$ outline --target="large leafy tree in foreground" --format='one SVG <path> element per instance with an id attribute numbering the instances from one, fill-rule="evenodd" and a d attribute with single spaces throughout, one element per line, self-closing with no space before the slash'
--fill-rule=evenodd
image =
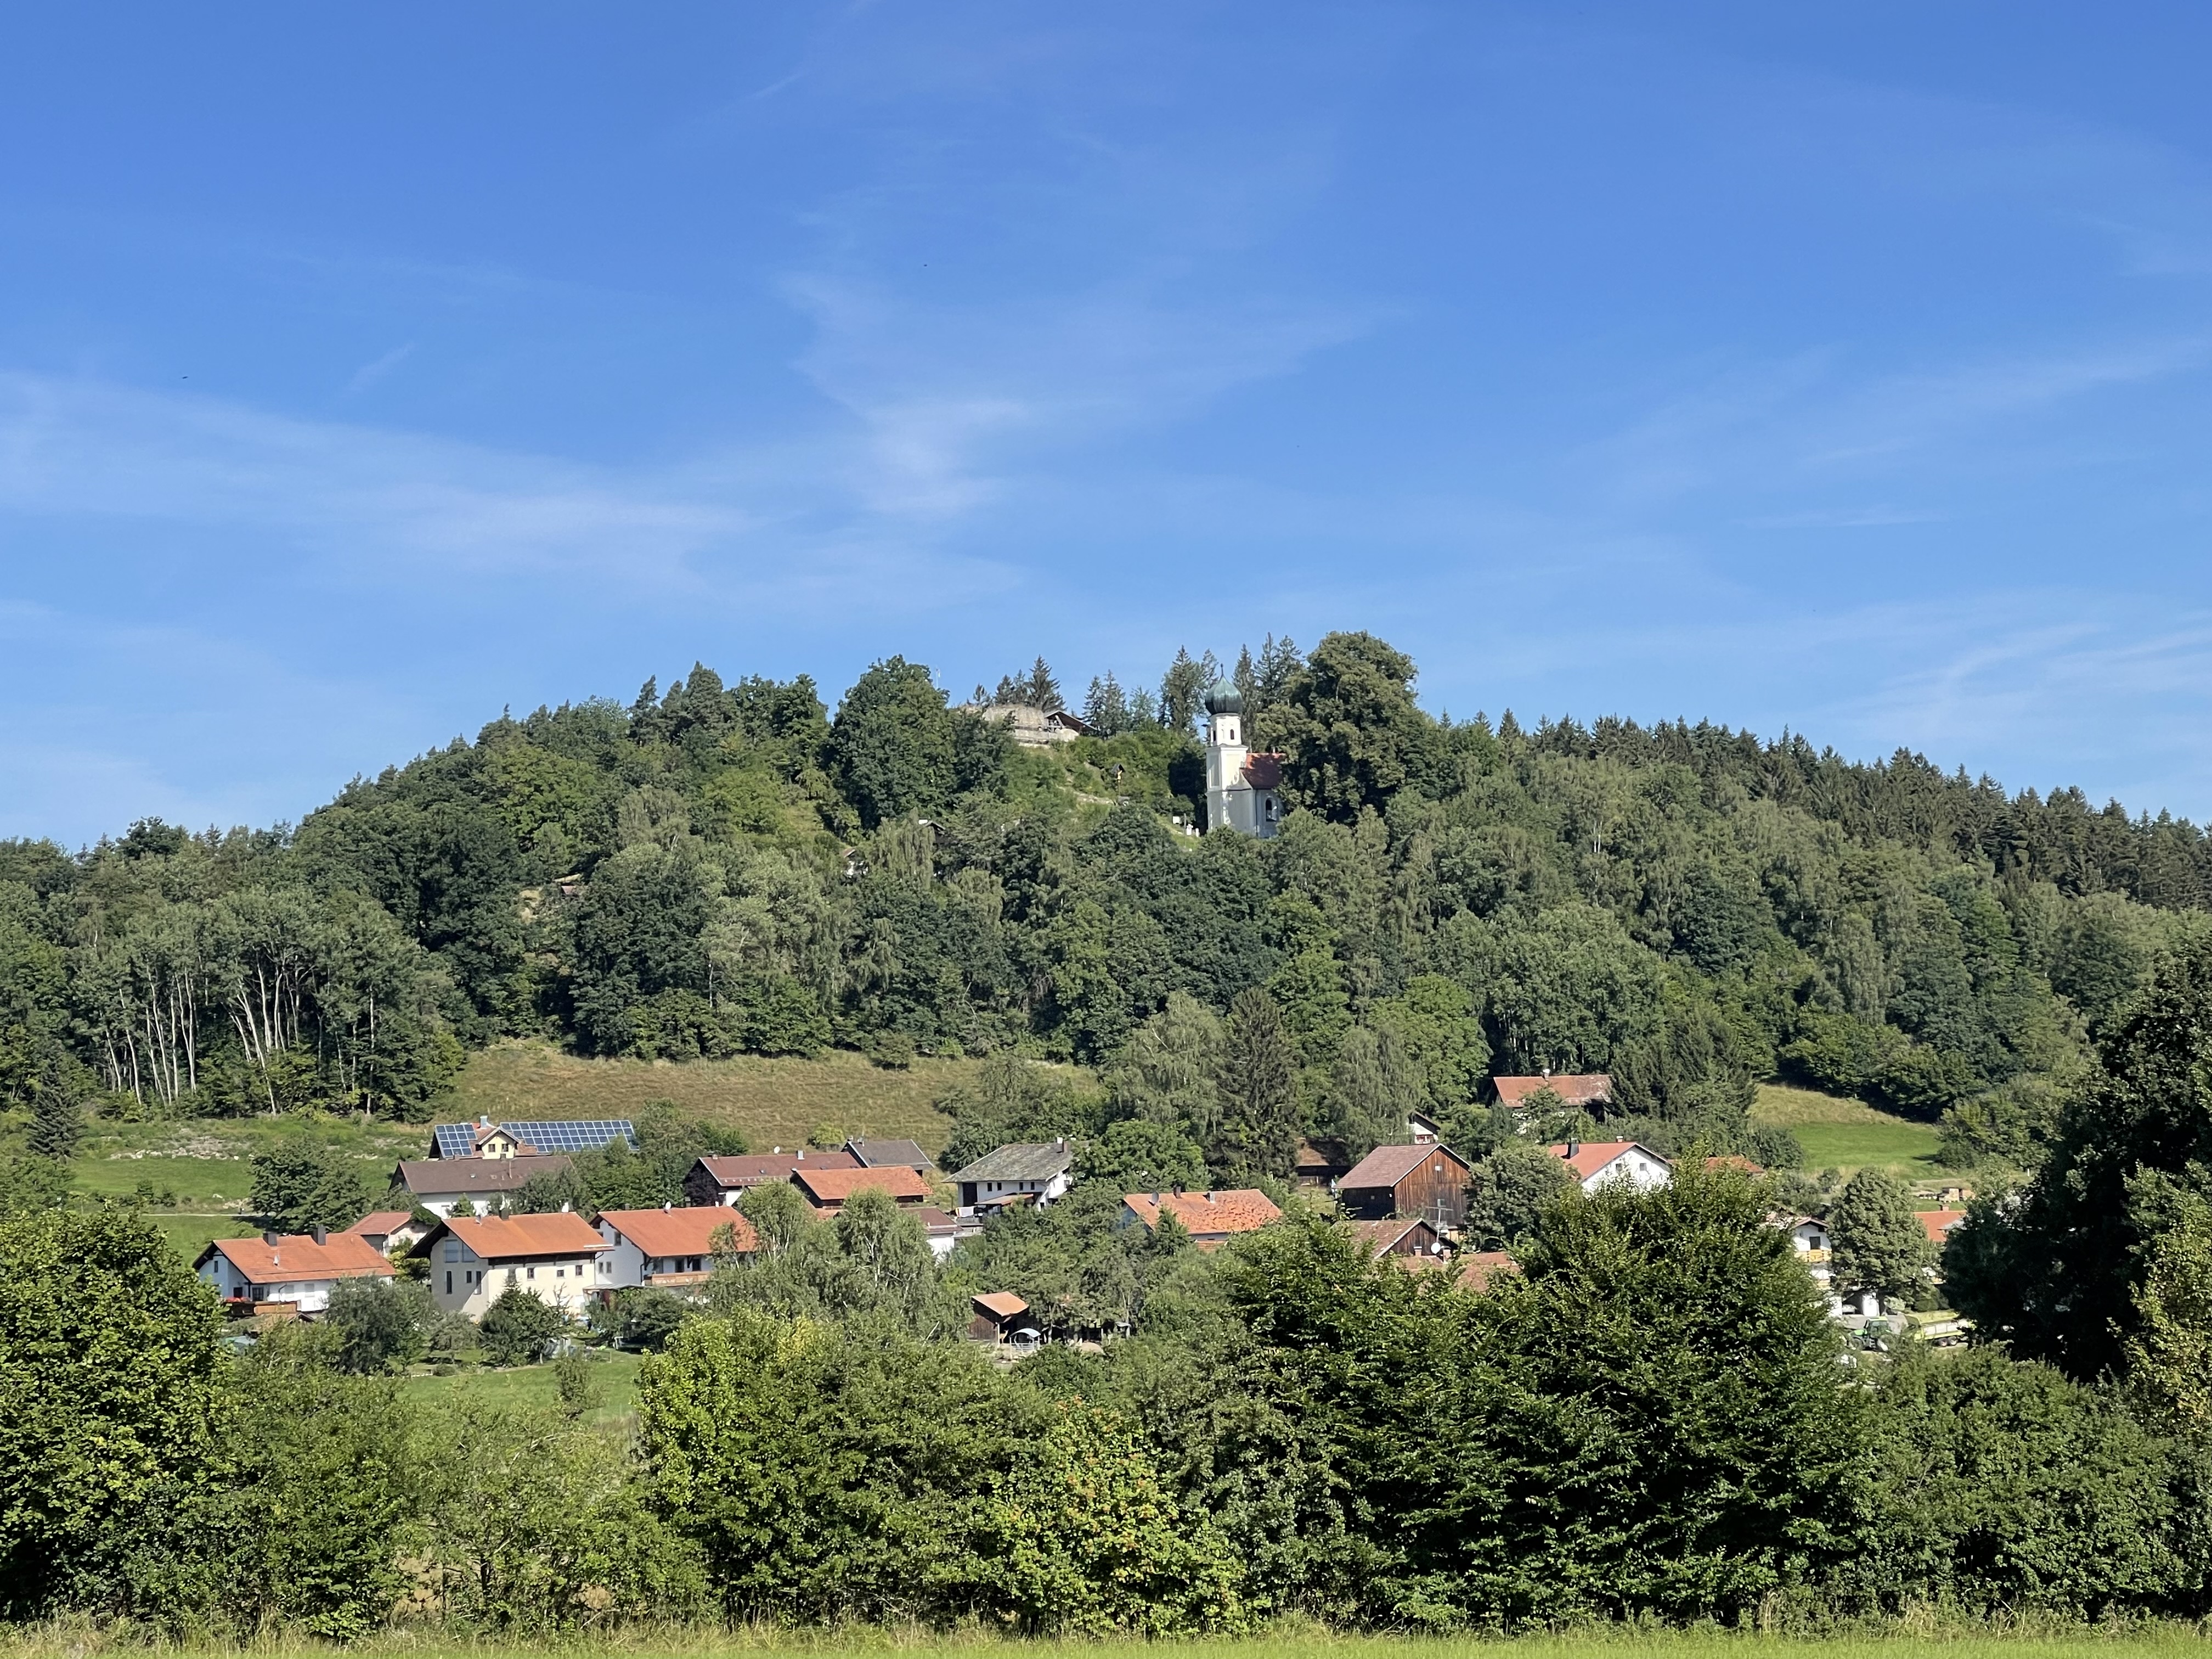
<path id="1" fill-rule="evenodd" d="M 2048 1158 L 2022 1194 L 1978 1199 L 1945 1249 L 1944 1270 L 1956 1306 L 1974 1319 L 1984 1340 L 2004 1340 L 2020 1356 L 2049 1360 L 2076 1377 L 2092 1378 L 2119 1364 L 2125 1343 L 2142 1327 L 2136 1294 L 2146 1269 L 2147 1247 L 2185 1218 L 2189 1199 L 2212 1196 L 2212 950 L 2199 948 L 2166 960 L 2136 1011 L 2104 1039 L 2093 1075 L 2064 1108 Z"/>

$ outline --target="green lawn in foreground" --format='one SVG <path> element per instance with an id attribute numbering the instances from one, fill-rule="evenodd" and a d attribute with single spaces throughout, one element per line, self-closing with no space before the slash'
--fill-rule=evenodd
<path id="1" fill-rule="evenodd" d="M 1604 1656 L 1650 1655 L 1655 1659 L 2179 1659 L 2203 1652 L 2203 1638 L 2186 1626 L 2106 1633 L 2085 1628 L 2071 1634 L 1991 1634 L 1970 1628 L 1932 1633 L 1786 1638 L 1711 1632 L 1608 1631 L 1517 1638 L 1340 1636 L 1300 1628 L 1243 1639 L 1176 1642 L 1167 1647 L 1181 1659 L 1603 1659 Z M 1097 1642 L 1025 1641 L 979 1631 L 939 1637 L 918 1629 L 780 1630 L 764 1626 L 737 1630 L 640 1630 L 539 1641 L 507 1638 L 494 1644 L 404 1630 L 348 1644 L 345 1651 L 359 1659 L 404 1655 L 409 1659 L 481 1659 L 487 1654 L 623 1655 L 623 1659 L 690 1659 L 787 1651 L 821 1656 L 964 1653 L 984 1650 L 1055 1659 L 1093 1659 L 1111 1648 Z M 124 1649 L 125 1642 L 72 1626 L 56 1626 L 0 1635 L 0 1656 L 85 1655 Z M 255 1656 L 328 1655 L 330 1648 L 288 1632 L 258 1636 L 248 1650 Z M 169 1651 L 239 1654 L 235 1646 L 185 1642 Z"/>
<path id="2" fill-rule="evenodd" d="M 1936 1155 L 1938 1139 L 1936 1127 L 1886 1113 L 1857 1100 L 1775 1085 L 1761 1085 L 1751 1112 L 1753 1121 L 1788 1127 L 1802 1146 L 1806 1169 L 1881 1167 L 1908 1181 L 1927 1179 L 1942 1170 Z"/>
<path id="3" fill-rule="evenodd" d="M 558 1394 L 553 1365 L 547 1364 L 508 1369 L 463 1367 L 447 1378 L 426 1374 L 410 1375 L 404 1386 L 417 1399 L 425 1401 L 467 1399 L 500 1407 L 550 1407 L 557 1402 Z M 614 1422 L 634 1414 L 641 1355 L 596 1350 L 590 1371 L 602 1403 L 587 1421 Z"/>

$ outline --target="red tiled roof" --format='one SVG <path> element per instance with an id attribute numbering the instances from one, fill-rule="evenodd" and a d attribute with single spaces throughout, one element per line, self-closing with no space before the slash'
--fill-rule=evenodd
<path id="1" fill-rule="evenodd" d="M 896 1200 L 913 1201 L 928 1197 L 930 1189 L 927 1182 L 911 1168 L 902 1165 L 821 1170 L 811 1164 L 794 1168 L 790 1178 L 817 1204 L 838 1205 L 864 1189 L 883 1190 Z"/>
<path id="2" fill-rule="evenodd" d="M 1199 1193 L 1125 1194 L 1124 1205 L 1149 1229 L 1157 1230 L 1162 1212 L 1173 1215 L 1193 1237 L 1200 1237 L 1253 1231 L 1281 1216 L 1280 1210 L 1265 1194 L 1253 1188 Z"/>
<path id="3" fill-rule="evenodd" d="M 1639 1150 L 1662 1164 L 1671 1168 L 1670 1162 L 1640 1143 L 1632 1141 L 1580 1142 L 1571 1153 L 1568 1144 L 1553 1145 L 1547 1150 L 1565 1161 L 1579 1179 L 1587 1181 L 1630 1150 Z"/>
<path id="4" fill-rule="evenodd" d="M 1547 1088 L 1568 1106 L 1581 1105 L 1601 1101 L 1611 1101 L 1613 1081 L 1608 1074 L 1558 1074 L 1547 1077 L 1500 1076 L 1492 1079 L 1501 1103 L 1510 1108 L 1519 1106 L 1527 1096 Z"/>
<path id="5" fill-rule="evenodd" d="M 650 1257 L 704 1256 L 713 1254 L 713 1235 L 726 1224 L 732 1229 L 733 1248 L 738 1254 L 751 1254 L 758 1249 L 758 1237 L 747 1218 L 726 1206 L 602 1211 L 598 1218 Z"/>
<path id="6" fill-rule="evenodd" d="M 981 1311 L 1002 1321 L 1028 1311 L 1029 1304 L 1021 1297 L 1011 1292 L 995 1292 L 975 1295 L 971 1299 L 973 1305 Z"/>
<path id="7" fill-rule="evenodd" d="M 197 1267 L 218 1253 L 227 1259 L 240 1277 L 255 1285 L 286 1284 L 360 1277 L 392 1277 L 395 1270 L 385 1256 L 364 1238 L 349 1233 L 329 1234 L 319 1245 L 311 1235 L 283 1236 L 273 1245 L 263 1237 L 216 1240 L 198 1257 Z"/>
<path id="8" fill-rule="evenodd" d="M 1749 1158 L 1738 1155 L 1723 1155 L 1706 1158 L 1704 1164 L 1708 1170 L 1733 1170 L 1753 1176 L 1759 1176 L 1765 1173 L 1763 1167 Z"/>
<path id="9" fill-rule="evenodd" d="M 571 1212 L 505 1217 L 448 1218 L 441 1228 L 465 1243 L 479 1257 L 489 1261 L 598 1254 L 611 1248 L 590 1224 Z M 416 1246 L 416 1254 L 424 1253 L 438 1234 L 434 1232 Z"/>
<path id="10" fill-rule="evenodd" d="M 1502 1276 L 1517 1273 L 1522 1270 L 1509 1251 L 1486 1251 L 1468 1254 L 1453 1259 L 1460 1281 L 1464 1287 L 1478 1291 L 1486 1291 L 1494 1280 Z"/>
<path id="11" fill-rule="evenodd" d="M 1282 756 L 1267 752 L 1256 752 L 1249 756 L 1243 770 L 1244 779 L 1252 788 L 1273 790 L 1280 787 L 1282 774 Z"/>
<path id="12" fill-rule="evenodd" d="M 1430 1159 L 1449 1160 L 1463 1175 L 1469 1169 L 1463 1158 L 1438 1144 L 1377 1146 L 1338 1181 L 1338 1191 L 1395 1188 Z"/>
<path id="13" fill-rule="evenodd" d="M 724 1188 L 749 1187 L 772 1181 L 786 1181 L 801 1166 L 810 1169 L 851 1169 L 861 1167 L 859 1159 L 848 1151 L 841 1150 L 797 1152 L 761 1155 L 704 1156 L 697 1161 L 715 1181 Z"/>
<path id="14" fill-rule="evenodd" d="M 369 1213 L 344 1231 L 345 1234 L 357 1237 L 387 1236 L 406 1224 L 410 1218 L 411 1212 L 407 1211 L 380 1211 Z"/>
<path id="15" fill-rule="evenodd" d="M 1917 1213 L 1917 1218 L 1922 1225 L 1929 1242 L 1938 1243 L 1943 1243 L 1950 1231 L 1964 1219 L 1966 1212 L 1962 1210 L 1948 1209 Z"/>

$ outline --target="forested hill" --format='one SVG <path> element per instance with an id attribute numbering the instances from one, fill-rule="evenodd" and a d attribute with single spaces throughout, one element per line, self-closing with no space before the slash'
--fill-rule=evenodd
<path id="1" fill-rule="evenodd" d="M 1418 708 L 1411 660 L 1366 635 L 1332 635 L 1309 657 L 1276 643 L 1236 667 L 1257 743 L 1282 753 L 1289 817 L 1274 842 L 1177 832 L 1202 806 L 1196 716 L 1211 664 L 1179 657 L 1155 696 L 1095 680 L 1085 712 L 1102 733 L 1055 750 L 1024 750 L 896 657 L 870 669 L 830 713 L 811 681 L 724 680 L 702 665 L 662 692 L 540 709 L 350 787 L 293 830 L 193 836 L 151 820 L 75 858 L 44 842 L 0 842 L 0 1087 L 15 1103 L 60 1096 L 122 1114 L 204 1114 L 337 1105 L 422 1116 L 470 1048 L 505 1034 L 545 1035 L 588 1054 L 688 1058 L 737 1052 L 1023 1053 L 1102 1066 L 1104 1093 L 1036 1112 L 1181 1121 L 1222 1166 L 1267 1172 L 1301 1131 L 1357 1151 L 1425 1101 L 1478 1139 L 1490 1073 L 1608 1069 L 1640 1133 L 1740 1142 L 1750 1079 L 1786 1074 L 1951 1121 L 1963 1144 L 2024 1159 L 2089 1032 L 2135 995 L 2158 953 L 2205 927 L 2212 850 L 2190 823 L 2094 809 L 2076 792 L 2011 796 L 1904 753 L 1879 766 L 1707 725 L 1443 723 Z M 1049 704 L 1059 694 L 1042 662 L 998 694 Z"/>

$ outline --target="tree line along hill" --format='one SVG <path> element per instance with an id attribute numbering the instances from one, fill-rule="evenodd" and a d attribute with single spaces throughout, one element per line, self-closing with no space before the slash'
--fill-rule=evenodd
<path id="1" fill-rule="evenodd" d="M 1188 1139 L 1218 1175 L 1281 1176 L 1301 1135 L 1354 1157 L 1425 1108 L 1474 1152 L 1504 1132 L 1482 1104 L 1492 1073 L 1606 1071 L 1616 1080 L 1607 1132 L 1773 1158 L 1745 1113 L 1756 1079 L 1783 1077 L 1942 1122 L 1954 1158 L 2033 1166 L 2097 1036 L 2138 999 L 2156 963 L 2207 939 L 2212 847 L 2189 823 L 2092 807 L 2078 791 L 2012 795 L 1902 751 L 1878 765 L 1710 725 L 1437 719 L 1416 703 L 1413 661 L 1366 634 L 1331 634 L 1309 655 L 1276 641 L 1235 667 L 1255 746 L 1280 754 L 1285 818 L 1273 841 L 1182 832 L 1204 815 L 1199 702 L 1215 665 L 1181 655 L 1155 695 L 1092 682 L 1085 738 L 1028 750 L 900 657 L 872 666 L 830 711 L 811 680 L 723 679 L 702 665 L 663 691 L 541 708 L 349 787 L 295 827 L 192 834 L 151 819 L 74 856 L 48 841 L 0 842 L 0 1096 L 31 1155 L 64 1155 L 86 1112 L 139 1119 L 334 1109 L 427 1120 L 471 1049 L 504 1036 L 544 1036 L 580 1054 L 674 1060 L 854 1048 L 893 1066 L 917 1054 L 1015 1054 L 1081 1062 L 1097 1082 L 957 1102 L 964 1141 L 1153 1119 Z M 997 696 L 1051 707 L 1060 692 L 1042 661 Z"/>

